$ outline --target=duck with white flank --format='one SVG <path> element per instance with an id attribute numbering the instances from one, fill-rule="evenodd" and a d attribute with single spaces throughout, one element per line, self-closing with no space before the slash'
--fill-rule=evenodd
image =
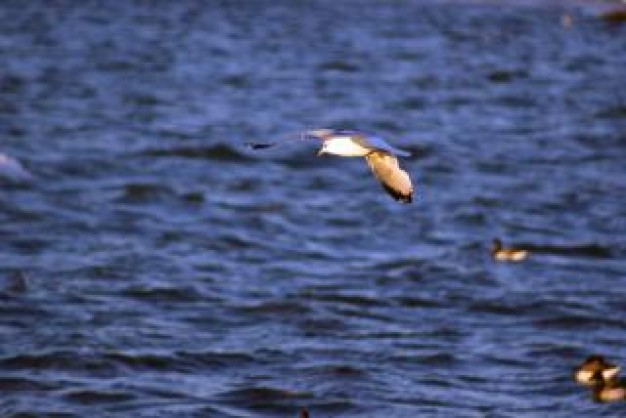
<path id="1" fill-rule="evenodd" d="M 607 362 L 603 356 L 599 355 L 592 355 L 587 357 L 583 363 L 574 369 L 574 379 L 579 383 L 586 386 L 592 386 L 596 383 L 593 379 L 595 374 L 599 372 L 604 380 L 609 380 L 617 376 L 618 372 L 620 371 L 620 367 L 614 364 Z"/>
<path id="2" fill-rule="evenodd" d="M 605 402 L 626 401 L 626 382 L 617 378 L 616 376 L 606 377 L 602 372 L 598 371 L 592 376 L 591 381 L 593 386 L 592 395 L 593 400 L 597 402 Z"/>
<path id="3" fill-rule="evenodd" d="M 409 157 L 410 153 L 391 146 L 379 137 L 365 134 L 361 132 L 344 130 L 325 129 L 307 130 L 304 137 L 317 139 L 322 141 L 322 146 L 317 155 L 330 154 L 347 157 L 364 157 L 372 171 L 383 187 L 394 199 L 406 203 L 411 203 L 413 194 L 413 186 L 408 173 L 400 168 L 396 156 Z"/>
<path id="4" fill-rule="evenodd" d="M 501 239 L 495 238 L 492 242 L 492 247 L 491 254 L 493 258 L 498 261 L 509 261 L 516 262 L 524 260 L 528 255 L 528 251 L 524 249 L 504 248 Z"/>

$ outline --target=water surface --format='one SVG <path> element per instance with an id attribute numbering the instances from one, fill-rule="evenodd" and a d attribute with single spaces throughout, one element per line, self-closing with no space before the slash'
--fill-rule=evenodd
<path id="1" fill-rule="evenodd" d="M 0 151 L 19 160 L 33 177 L 25 182 L 0 175 L 0 410 L 3 416 L 111 416 L 294 417 L 306 405 L 314 417 L 448 417 L 621 416 L 624 405 L 599 405 L 571 381 L 570 370 L 588 354 L 601 353 L 626 367 L 626 212 L 626 90 L 626 26 L 605 24 L 589 3 L 507 4 L 394 1 L 198 2 L 73 3 L 5 2 L 0 6 Z M 256 152 L 245 147 L 246 141 L 285 138 L 304 128 L 325 126 L 372 130 L 414 154 L 401 162 L 416 183 L 415 203 L 406 206 L 389 199 L 360 159 L 315 158 L 315 144 L 299 143 Z M 527 263 L 495 264 L 488 256 L 492 237 L 533 247 Z M 561 24 L 566 13 L 573 19 L 570 27 Z"/>

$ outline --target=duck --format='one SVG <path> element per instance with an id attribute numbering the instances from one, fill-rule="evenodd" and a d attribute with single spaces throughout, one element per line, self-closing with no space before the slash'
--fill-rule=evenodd
<path id="1" fill-rule="evenodd" d="M 511 261 L 516 262 L 524 260 L 528 255 L 528 251 L 523 249 L 508 248 L 504 248 L 501 239 L 495 238 L 492 242 L 492 247 L 491 254 L 494 259 L 498 261 Z"/>
<path id="2" fill-rule="evenodd" d="M 593 379 L 595 374 L 600 373 L 604 380 L 608 380 L 614 378 L 620 370 L 620 367 L 614 364 L 608 363 L 602 355 L 591 355 L 585 359 L 585 361 L 579 366 L 574 369 L 574 379 L 579 383 L 586 386 L 593 386 L 595 382 Z"/>
<path id="3" fill-rule="evenodd" d="M 617 378 L 615 375 L 607 379 L 601 371 L 596 371 L 591 378 L 593 386 L 592 397 L 595 402 L 607 402 L 622 401 L 626 400 L 626 382 Z"/>
<path id="4" fill-rule="evenodd" d="M 612 24 L 621 24 L 626 22 L 626 8 L 617 8 L 619 9 L 610 10 L 603 13 L 599 16 L 607 23 Z"/>

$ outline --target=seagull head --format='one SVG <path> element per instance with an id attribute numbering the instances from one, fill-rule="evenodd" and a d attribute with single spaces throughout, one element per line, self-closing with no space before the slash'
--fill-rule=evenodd
<path id="1" fill-rule="evenodd" d="M 320 156 L 324 154 L 329 154 L 333 153 L 330 145 L 331 144 L 333 135 L 335 135 L 335 131 L 331 129 L 318 129 L 308 130 L 304 132 L 304 137 L 310 139 L 322 140 L 322 146 L 318 152 L 316 156 Z"/>

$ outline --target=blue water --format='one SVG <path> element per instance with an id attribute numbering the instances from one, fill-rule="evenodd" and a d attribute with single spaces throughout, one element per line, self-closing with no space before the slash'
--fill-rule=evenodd
<path id="1" fill-rule="evenodd" d="M 598 3 L 573 2 L 525 3 L 386 1 L 282 1 L 246 2 L 1 2 L 0 16 L 0 152 L 17 159 L 33 177 L 22 181 L 0 172 L 0 416 L 295 417 L 300 407 L 308 406 L 312 417 L 527 417 L 624 416 L 624 404 L 598 405 L 571 378 L 571 369 L 590 354 L 599 353 L 626 368 L 626 89 L 626 26 L 604 23 Z M 254 152 L 245 142 L 282 140 L 312 126 L 371 130 L 413 154 L 400 162 L 414 180 L 414 203 L 405 206 L 388 197 L 360 159 L 316 158 L 316 143 L 297 142 Z M 488 255 L 493 237 L 532 248 L 529 260 L 519 264 L 495 263 Z"/>

